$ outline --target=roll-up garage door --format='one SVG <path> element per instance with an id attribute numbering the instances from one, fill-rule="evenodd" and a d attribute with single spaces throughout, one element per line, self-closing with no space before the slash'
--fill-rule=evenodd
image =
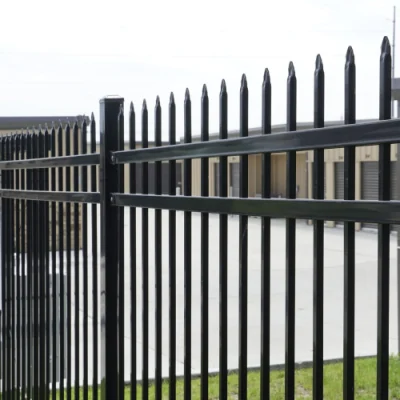
<path id="1" fill-rule="evenodd" d="M 378 172 L 379 170 L 379 166 L 378 162 L 363 162 L 361 165 L 361 173 L 362 195 L 362 200 L 377 200 L 379 195 L 379 176 Z M 377 228 L 377 225 L 373 223 L 365 223 L 361 226 L 368 228 Z"/>
<path id="2" fill-rule="evenodd" d="M 397 187 L 396 189 L 397 179 L 396 162 L 391 162 L 391 199 L 394 200 L 396 199 L 396 195 Z"/>
<path id="3" fill-rule="evenodd" d="M 335 186 L 335 199 L 344 199 L 344 163 L 342 162 L 337 162 L 334 164 L 335 168 L 334 172 L 335 174 L 335 180 L 334 178 Z M 336 224 L 339 225 L 343 225 L 343 221 L 337 221 Z"/>
<path id="4" fill-rule="evenodd" d="M 219 183 L 220 175 L 220 165 L 219 163 L 215 163 L 214 166 L 214 180 L 215 196 L 220 196 L 220 181 Z"/>
<path id="5" fill-rule="evenodd" d="M 344 163 L 342 162 L 336 162 L 335 165 L 335 199 L 344 199 Z"/>
<path id="6" fill-rule="evenodd" d="M 397 196 L 397 175 L 396 162 L 394 161 L 392 162 L 391 163 L 391 200 L 396 200 Z M 396 225 L 392 225 L 391 228 L 392 231 L 397 231 L 397 227 Z"/>
<path id="7" fill-rule="evenodd" d="M 240 164 L 238 163 L 231 163 L 230 166 L 230 172 L 231 178 L 230 185 L 232 189 L 232 196 L 235 197 L 239 197 L 239 192 L 240 172 Z"/>

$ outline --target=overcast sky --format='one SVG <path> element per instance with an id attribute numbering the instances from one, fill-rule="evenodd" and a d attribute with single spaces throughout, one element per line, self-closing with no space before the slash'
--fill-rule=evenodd
<path id="1" fill-rule="evenodd" d="M 94 113 L 98 121 L 99 99 L 105 95 L 120 95 L 125 98 L 125 111 L 132 100 L 138 112 L 145 97 L 149 106 L 150 137 L 153 136 L 153 112 L 156 96 L 160 96 L 163 109 L 163 138 L 167 138 L 167 118 L 169 94 L 173 90 L 177 104 L 178 135 L 182 136 L 184 88 L 190 89 L 193 108 L 193 134 L 199 134 L 200 100 L 202 85 L 207 83 L 210 99 L 210 132 L 218 131 L 218 98 L 221 79 L 226 79 L 229 99 L 229 129 L 237 129 L 239 121 L 239 87 L 242 73 L 246 73 L 249 87 L 250 110 L 249 127 L 260 126 L 261 87 L 264 68 L 268 67 L 271 73 L 273 104 L 273 124 L 284 123 L 286 114 L 286 80 L 289 61 L 294 61 L 298 83 L 298 121 L 311 121 L 313 114 L 313 76 L 316 54 L 321 53 L 326 75 L 326 119 L 340 119 L 343 114 L 343 88 L 345 56 L 348 44 L 353 46 L 357 69 L 357 118 L 373 118 L 378 116 L 379 58 L 382 38 L 386 34 L 392 43 L 392 19 L 394 0 L 289 0 L 273 1 L 249 0 L 245 1 L 227 0 L 150 0 L 146 1 L 118 0 L 71 0 L 64 2 L 49 0 L 22 0 L 2 3 L 1 10 L 3 17 L 0 26 L 0 115 L 70 115 Z"/>

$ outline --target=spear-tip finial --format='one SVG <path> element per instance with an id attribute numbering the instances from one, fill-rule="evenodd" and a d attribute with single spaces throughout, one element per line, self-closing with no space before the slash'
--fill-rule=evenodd
<path id="1" fill-rule="evenodd" d="M 322 59 L 320 54 L 318 54 L 316 58 L 316 69 L 318 70 L 322 70 L 323 68 L 323 64 Z"/>
<path id="2" fill-rule="evenodd" d="M 145 98 L 143 101 L 142 110 L 147 110 L 147 103 Z"/>
<path id="3" fill-rule="evenodd" d="M 132 100 L 130 103 L 130 111 L 131 113 L 134 112 L 134 106 Z"/>
<path id="4" fill-rule="evenodd" d="M 271 82 L 269 69 L 267 68 L 265 68 L 264 73 L 263 82 L 264 84 L 269 83 Z"/>
<path id="5" fill-rule="evenodd" d="M 190 99 L 190 93 L 188 88 L 186 88 L 185 93 L 185 101 L 189 101 Z"/>
<path id="6" fill-rule="evenodd" d="M 160 102 L 160 98 L 158 95 L 156 98 L 156 107 L 160 107 L 161 106 Z"/>
<path id="7" fill-rule="evenodd" d="M 346 62 L 349 63 L 354 63 L 355 61 L 354 52 L 352 46 L 349 46 L 346 53 Z"/>
<path id="8" fill-rule="evenodd" d="M 173 92 L 171 92 L 170 95 L 170 104 L 175 104 L 175 101 Z"/>
<path id="9" fill-rule="evenodd" d="M 288 69 L 289 75 L 290 76 L 295 76 L 295 70 L 294 65 L 292 61 L 290 61 Z"/>
<path id="10" fill-rule="evenodd" d="M 94 114 L 92 111 L 91 116 L 91 121 L 94 121 L 95 117 L 94 118 Z"/>
<path id="11" fill-rule="evenodd" d="M 227 90 L 226 83 L 225 79 L 222 79 L 221 86 L 221 93 L 226 93 Z"/>
<path id="12" fill-rule="evenodd" d="M 204 97 L 208 96 L 208 93 L 206 84 L 203 84 L 202 91 L 202 97 Z"/>
<path id="13" fill-rule="evenodd" d="M 242 74 L 241 83 L 241 89 L 247 89 L 247 79 L 245 74 Z"/>
<path id="14" fill-rule="evenodd" d="M 391 49 L 389 40 L 387 36 L 384 36 L 383 41 L 382 39 L 381 52 L 383 54 L 389 54 L 391 53 Z"/>

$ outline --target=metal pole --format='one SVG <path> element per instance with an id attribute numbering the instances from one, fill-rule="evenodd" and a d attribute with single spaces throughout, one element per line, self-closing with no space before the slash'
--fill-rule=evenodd
<path id="1" fill-rule="evenodd" d="M 396 225 L 397 239 L 397 311 L 398 339 L 398 355 L 400 355 L 400 224 Z M 397 200 L 400 199 L 400 178 L 399 180 L 400 174 L 400 144 L 397 144 L 397 151 L 396 158 L 397 156 L 396 165 L 396 177 L 397 175 L 396 184 L 396 195 L 395 197 Z M 397 110 L 397 115 L 400 116 L 400 104 L 398 101 Z"/>
<path id="2" fill-rule="evenodd" d="M 396 6 L 394 6 L 393 11 L 393 29 L 392 48 L 392 87 L 394 82 L 395 74 L 395 46 L 396 26 Z M 395 115 L 394 110 L 395 101 L 392 95 L 392 104 L 391 102 L 392 110 L 391 115 L 393 119 Z"/>
<path id="3" fill-rule="evenodd" d="M 397 235 L 397 300 L 398 334 L 398 353 L 400 356 L 400 225 L 397 225 L 396 229 Z M 393 8 L 393 27 L 392 50 L 392 91 L 393 89 L 395 74 L 395 49 L 396 27 L 396 5 Z M 400 176 L 400 158 L 399 154 L 400 150 L 400 144 L 397 144 L 396 161 L 396 177 Z M 397 177 L 396 187 L 396 194 L 395 198 L 400 200 L 400 180 Z M 392 95 L 392 118 L 394 118 L 394 105 L 395 101 Z M 398 103 L 397 108 L 397 117 L 400 117 L 400 103 Z"/>
<path id="4" fill-rule="evenodd" d="M 118 341 L 119 328 L 118 315 L 118 281 L 119 277 L 118 268 L 118 251 L 119 213 L 118 209 L 112 206 L 111 194 L 118 192 L 118 166 L 112 164 L 110 153 L 119 149 L 118 126 L 118 115 L 124 102 L 123 98 L 112 96 L 103 98 L 100 103 L 100 187 L 101 201 L 100 205 L 101 215 L 101 260 L 100 264 L 101 280 L 101 400 L 118 399 L 119 366 Z"/>

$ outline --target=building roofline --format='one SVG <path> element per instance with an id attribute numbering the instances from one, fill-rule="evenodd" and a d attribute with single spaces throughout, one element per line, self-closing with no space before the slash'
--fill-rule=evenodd
<path id="1" fill-rule="evenodd" d="M 18 130 L 30 128 L 37 128 L 40 126 L 49 126 L 63 124 L 79 122 L 77 123 L 82 124 L 85 118 L 88 124 L 91 118 L 85 115 L 77 115 L 75 116 L 18 116 L 0 117 L 0 130 Z"/>
<path id="2" fill-rule="evenodd" d="M 279 124 L 271 126 L 272 133 L 283 133 L 287 131 L 286 124 Z M 297 122 L 297 130 L 313 129 L 314 123 L 312 122 Z M 253 128 L 248 128 L 249 136 L 254 136 L 262 134 L 262 127 L 257 127 Z M 344 120 L 338 120 L 334 121 L 326 121 L 324 126 L 339 126 L 344 124 Z M 228 132 L 228 138 L 232 138 L 239 137 L 240 133 L 240 130 L 232 130 Z M 361 119 L 356 122 L 359 123 L 368 123 L 377 121 L 377 119 Z M 210 140 L 216 140 L 220 137 L 218 132 L 209 135 Z M 200 141 L 201 137 L 200 135 L 196 135 L 191 138 L 195 141 Z M 183 142 L 183 137 L 181 137 L 179 142 Z"/>

